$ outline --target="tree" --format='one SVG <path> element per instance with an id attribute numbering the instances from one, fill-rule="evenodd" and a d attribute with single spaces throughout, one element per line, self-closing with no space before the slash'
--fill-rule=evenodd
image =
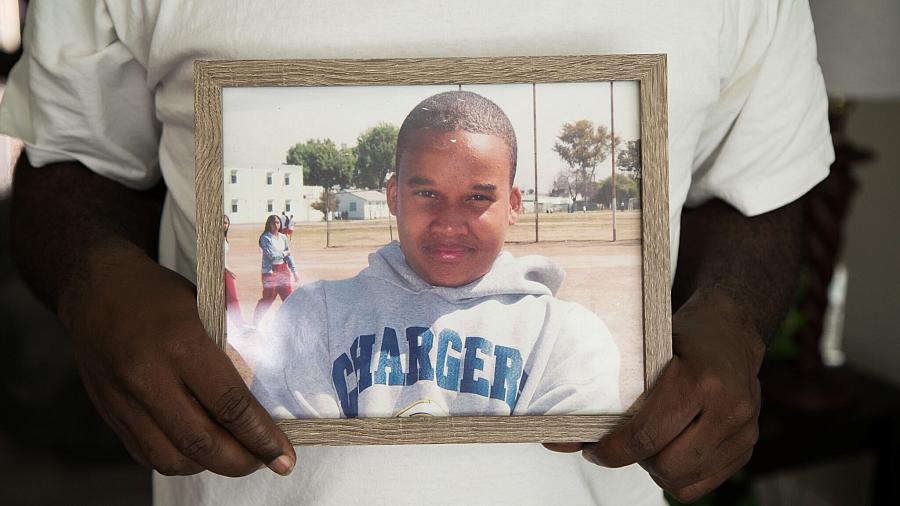
<path id="1" fill-rule="evenodd" d="M 624 174 L 616 175 L 616 187 L 617 201 L 621 207 L 622 203 L 627 203 L 630 198 L 638 197 L 638 187 L 635 180 L 629 176 Z M 612 205 L 612 179 L 611 176 L 603 179 L 595 185 L 596 190 L 590 200 L 601 204 L 608 209 Z"/>
<path id="2" fill-rule="evenodd" d="M 617 152 L 616 164 L 618 169 L 628 173 L 634 181 L 639 192 L 641 185 L 641 142 L 638 138 L 637 140 L 627 141 L 624 147 Z"/>
<path id="3" fill-rule="evenodd" d="M 557 176 L 553 183 L 553 187 L 550 192 L 550 196 L 558 197 L 565 196 L 572 200 L 573 206 L 576 199 L 576 176 L 574 172 L 564 168 L 559 171 Z"/>
<path id="4" fill-rule="evenodd" d="M 395 171 L 395 153 L 399 129 L 392 124 L 380 122 L 375 126 L 368 129 L 357 138 L 355 171 L 352 180 L 353 185 L 359 188 L 374 189 L 384 188 L 386 175 Z"/>
<path id="5" fill-rule="evenodd" d="M 337 211 L 339 204 L 339 198 L 326 189 L 320 195 L 319 200 L 310 205 L 313 209 L 321 212 L 326 215 L 326 210 L 332 213 Z M 323 219 L 327 220 L 327 216 Z M 325 206 L 327 201 L 327 207 Z"/>
<path id="6" fill-rule="evenodd" d="M 569 166 L 571 184 L 569 194 L 574 204 L 579 194 L 584 198 L 589 197 L 594 185 L 596 167 L 609 156 L 612 140 L 612 136 L 608 128 L 604 126 L 595 126 L 590 120 L 579 120 L 574 123 L 564 123 L 553 149 Z"/>
<path id="7" fill-rule="evenodd" d="M 344 188 L 349 186 L 355 163 L 355 154 L 353 149 L 342 146 L 338 148 L 332 140 L 327 138 L 323 140 L 317 139 L 310 139 L 303 143 L 296 144 L 289 149 L 286 158 L 287 164 L 299 165 L 303 166 L 304 183 L 308 185 L 318 185 L 327 188 L 337 187 Z"/>

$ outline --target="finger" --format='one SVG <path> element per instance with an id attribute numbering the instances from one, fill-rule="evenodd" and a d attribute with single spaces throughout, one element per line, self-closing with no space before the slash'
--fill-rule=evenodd
<path id="1" fill-rule="evenodd" d="M 276 473 L 287 476 L 292 470 L 296 461 L 296 455 L 287 438 L 277 426 L 262 406 L 257 402 L 224 352 L 208 340 L 208 345 L 196 346 L 194 361 L 204 367 L 186 368 L 182 373 L 182 378 L 187 388 L 216 422 L 227 430 L 250 453 Z"/>
<path id="2" fill-rule="evenodd" d="M 758 380 L 754 379 L 750 386 L 749 397 L 738 399 L 729 395 L 723 395 L 717 387 L 706 393 L 728 400 L 720 401 L 701 413 L 682 433 L 657 455 L 641 463 L 650 473 L 663 479 L 672 486 L 682 486 L 695 482 L 719 469 L 754 446 L 758 438 L 759 388 Z M 710 390 L 707 380 L 705 389 Z"/>
<path id="3" fill-rule="evenodd" d="M 221 475 L 235 477 L 250 474 L 260 468 L 260 461 L 253 455 L 231 434 L 212 420 L 204 408 L 195 400 L 190 392 L 179 382 L 172 380 L 171 384 L 158 386 L 150 398 L 142 399 L 144 407 L 170 441 L 181 454 L 204 468 Z"/>
<path id="4" fill-rule="evenodd" d="M 735 473 L 746 465 L 752 456 L 752 449 L 747 451 L 722 468 L 711 476 L 702 480 L 683 487 L 672 489 L 667 488 L 663 483 L 657 481 L 657 484 L 669 491 L 678 501 L 685 503 L 696 501 L 716 488 Z"/>
<path id="5" fill-rule="evenodd" d="M 123 423 L 114 416 L 110 414 L 102 415 L 112 429 L 117 435 L 131 457 L 140 465 L 148 469 L 153 469 L 153 465 L 143 452 L 140 445 L 127 429 Z"/>
<path id="6" fill-rule="evenodd" d="M 657 456 L 641 464 L 650 474 L 666 484 L 666 489 L 678 489 L 703 480 L 719 472 L 722 468 L 752 449 L 758 439 L 758 426 L 755 418 L 743 426 L 740 430 L 711 447 L 705 435 L 705 423 L 695 423 Z"/>
<path id="7" fill-rule="evenodd" d="M 674 357 L 660 377 L 655 388 L 650 392 L 641 408 L 630 421 L 596 443 L 585 446 L 583 456 L 593 463 L 607 467 L 621 467 L 642 461 L 660 452 L 691 423 L 701 410 L 700 397 L 692 394 L 693 383 L 687 379 L 678 357 Z"/>
<path id="8" fill-rule="evenodd" d="M 108 394 L 104 396 L 102 385 L 106 385 L 106 380 L 92 373 L 86 368 L 80 368 L 80 374 L 85 391 L 101 417 L 114 432 L 125 447 L 132 459 L 148 469 L 152 469 L 152 465 L 133 436 L 124 424 L 110 412 L 109 407 L 113 405 Z"/>
<path id="9" fill-rule="evenodd" d="M 144 467 L 152 470 L 152 465 L 149 460 L 143 452 L 140 445 L 127 428 L 124 423 L 111 413 L 107 407 L 109 402 L 106 397 L 98 392 L 95 392 L 92 386 L 85 382 L 85 388 L 94 405 L 101 417 L 114 432 L 125 447 L 131 458 Z"/>
<path id="10" fill-rule="evenodd" d="M 184 455 L 176 448 L 150 415 L 138 401 L 123 393 L 112 393 L 110 397 L 110 416 L 117 421 L 140 449 L 151 467 L 163 475 L 171 476 L 195 474 L 204 470 L 204 468 Z"/>
<path id="11" fill-rule="evenodd" d="M 557 452 L 568 453 L 572 453 L 580 451 L 585 447 L 585 443 L 543 443 L 543 446 L 549 450 Z"/>
<path id="12" fill-rule="evenodd" d="M 752 392 L 750 399 L 734 400 L 722 402 L 703 412 L 677 437 L 659 453 L 641 464 L 650 472 L 670 481 L 682 482 L 686 480 L 699 481 L 699 475 L 713 471 L 716 467 L 729 462 L 752 447 L 756 442 L 758 435 L 758 405 Z"/>

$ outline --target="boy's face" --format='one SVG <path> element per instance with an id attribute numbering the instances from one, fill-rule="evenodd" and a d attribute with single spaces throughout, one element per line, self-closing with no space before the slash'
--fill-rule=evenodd
<path id="1" fill-rule="evenodd" d="M 460 131 L 442 131 L 420 128 L 410 133 L 395 176 L 389 180 L 387 190 L 389 209 L 397 218 L 400 243 L 408 264 L 418 275 L 432 285 L 455 287 L 470 283 L 488 272 L 504 244 L 508 226 L 514 223 L 521 203 L 521 194 L 518 188 L 510 185 L 511 166 L 504 141 L 497 136 Z"/>

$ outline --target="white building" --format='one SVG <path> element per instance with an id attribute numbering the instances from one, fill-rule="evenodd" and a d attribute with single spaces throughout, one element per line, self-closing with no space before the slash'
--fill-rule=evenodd
<path id="1" fill-rule="evenodd" d="M 302 167 L 295 165 L 282 165 L 255 164 L 247 166 L 226 166 L 224 172 L 224 210 L 234 224 L 249 223 L 264 223 L 269 215 L 285 212 L 289 215 L 293 214 L 296 221 L 320 221 L 323 217 L 322 213 L 311 208 L 311 204 L 317 201 L 322 191 L 322 187 L 308 187 L 303 185 L 303 174 Z"/>
<path id="2" fill-rule="evenodd" d="M 322 212 L 312 208 L 311 205 L 319 201 L 324 191 L 324 186 L 302 186 L 300 190 L 301 192 L 301 206 L 297 212 L 289 213 L 294 215 L 295 221 L 306 222 L 315 222 L 324 220 L 324 215 Z"/>
<path id="3" fill-rule="evenodd" d="M 387 218 L 390 214 L 387 204 L 386 195 L 383 191 L 369 190 L 348 190 L 337 193 L 338 203 L 338 212 L 342 219 L 349 219 L 353 220 Z"/>
<path id="4" fill-rule="evenodd" d="M 567 212 L 571 204 L 571 199 L 564 196 L 560 196 L 538 195 L 537 202 L 538 212 L 543 213 Z M 535 211 L 535 202 L 534 195 L 523 195 L 522 207 L 525 214 L 533 214 Z"/>

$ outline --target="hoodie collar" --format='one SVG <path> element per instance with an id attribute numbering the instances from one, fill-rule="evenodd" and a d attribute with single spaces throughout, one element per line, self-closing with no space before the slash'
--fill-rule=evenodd
<path id="1" fill-rule="evenodd" d="M 504 250 L 498 256 L 489 272 L 482 277 L 468 284 L 458 287 L 432 286 L 416 274 L 406 262 L 398 241 L 394 241 L 369 255 L 369 265 L 360 275 L 381 279 L 416 294 L 430 292 L 449 301 L 464 301 L 472 299 L 502 295 L 555 295 L 565 277 L 565 271 L 546 257 L 534 255 L 516 257 Z"/>

